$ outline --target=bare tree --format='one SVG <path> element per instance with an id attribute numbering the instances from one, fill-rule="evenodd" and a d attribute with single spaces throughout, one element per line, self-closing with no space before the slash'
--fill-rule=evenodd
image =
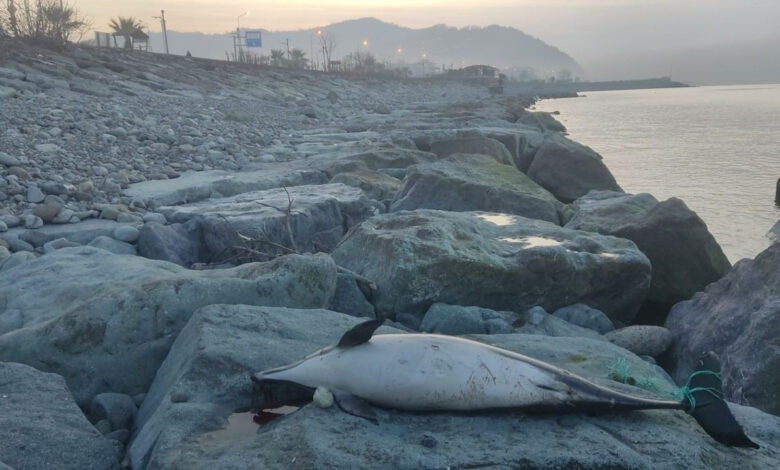
<path id="1" fill-rule="evenodd" d="M 59 43 L 64 43 L 70 40 L 73 34 L 82 31 L 89 23 L 80 13 L 65 0 L 0 0 L 0 30 L 5 34 L 20 38 L 36 40 L 42 40 Z"/>
<path id="2" fill-rule="evenodd" d="M 317 33 L 318 41 L 323 60 L 323 71 L 328 72 L 330 71 L 330 66 L 332 55 L 336 47 L 336 40 L 332 35 L 323 30 L 319 30 Z"/>

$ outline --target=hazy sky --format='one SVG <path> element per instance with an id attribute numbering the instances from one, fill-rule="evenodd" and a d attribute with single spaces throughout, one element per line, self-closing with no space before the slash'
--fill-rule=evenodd
<path id="1" fill-rule="evenodd" d="M 119 15 L 136 17 L 147 23 L 153 31 L 159 30 L 158 20 L 152 18 L 165 8 L 169 29 L 180 31 L 223 32 L 236 28 L 236 17 L 245 11 L 249 14 L 241 19 L 241 27 L 255 27 L 273 30 L 301 29 L 319 26 L 347 19 L 371 16 L 405 26 L 418 28 L 440 23 L 456 26 L 501 24 L 518 28 L 560 48 L 583 63 L 633 51 L 660 50 L 757 40 L 780 35 L 780 0 L 351 0 L 271 0 L 128 0 L 121 2 L 102 0 L 69 0 L 92 20 L 96 30 L 108 31 L 106 24 L 109 18 Z"/>

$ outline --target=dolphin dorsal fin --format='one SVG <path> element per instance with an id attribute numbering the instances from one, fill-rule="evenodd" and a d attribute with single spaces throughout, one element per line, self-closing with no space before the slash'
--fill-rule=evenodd
<path id="1" fill-rule="evenodd" d="M 384 323 L 384 319 L 377 319 L 361 323 L 348 330 L 342 337 L 337 345 L 340 348 L 347 348 L 356 346 L 368 342 L 371 338 L 376 329 Z"/>

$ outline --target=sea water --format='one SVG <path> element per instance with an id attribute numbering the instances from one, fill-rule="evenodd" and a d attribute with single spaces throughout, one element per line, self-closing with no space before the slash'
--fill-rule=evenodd
<path id="1" fill-rule="evenodd" d="M 629 193 L 650 193 L 660 200 L 677 196 L 700 216 L 732 262 L 755 256 L 770 244 L 766 234 L 780 216 L 780 209 L 774 204 L 776 183 L 780 175 L 780 85 L 752 85 L 748 86 L 716 86 L 670 89 L 588 92 L 585 97 L 540 101 L 535 108 L 546 112 L 560 111 L 558 118 L 567 128 L 572 139 L 588 146 L 600 153 L 622 188 Z"/>

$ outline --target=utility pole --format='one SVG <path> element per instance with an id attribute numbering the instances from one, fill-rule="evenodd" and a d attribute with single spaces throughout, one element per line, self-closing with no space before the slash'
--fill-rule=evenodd
<path id="1" fill-rule="evenodd" d="M 234 38 L 234 59 L 236 62 L 240 62 L 239 55 L 239 51 L 243 52 L 243 46 L 241 42 L 240 23 L 240 19 L 248 14 L 248 12 L 244 12 L 237 17 L 237 25 L 236 34 Z"/>
<path id="2" fill-rule="evenodd" d="M 167 34 L 166 22 L 164 14 L 164 10 L 161 10 L 161 16 L 159 17 L 153 17 L 155 18 L 159 18 L 161 21 L 161 27 L 163 35 L 165 51 L 166 54 L 169 54 L 169 50 Z"/>

